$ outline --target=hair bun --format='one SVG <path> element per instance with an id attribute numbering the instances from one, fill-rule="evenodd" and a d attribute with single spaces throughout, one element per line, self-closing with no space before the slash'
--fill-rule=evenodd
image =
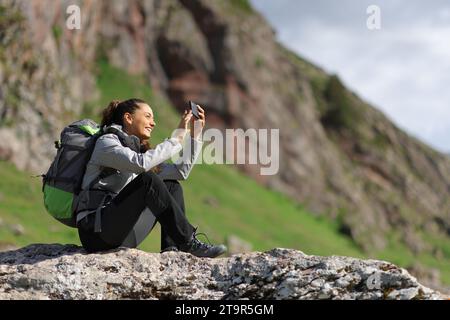
<path id="1" fill-rule="evenodd" d="M 120 100 L 113 100 L 109 103 L 108 108 L 115 109 L 116 109 L 121 102 Z"/>
<path id="2" fill-rule="evenodd" d="M 108 105 L 102 112 L 102 118 L 101 127 L 108 126 L 113 123 L 123 125 L 123 115 L 126 113 L 134 113 L 135 110 L 139 108 L 141 103 L 145 103 L 146 102 L 140 99 L 134 98 L 122 101 L 118 100 L 112 100 Z"/>

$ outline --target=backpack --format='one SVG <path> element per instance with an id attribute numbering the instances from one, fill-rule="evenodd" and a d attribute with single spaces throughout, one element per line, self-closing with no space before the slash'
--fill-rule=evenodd
<path id="1" fill-rule="evenodd" d="M 97 138 L 101 136 L 102 132 L 99 125 L 91 119 L 84 119 L 72 123 L 64 128 L 61 133 L 59 141 L 55 141 L 55 145 L 57 153 L 46 174 L 42 175 L 43 181 L 42 189 L 43 193 L 45 207 L 49 214 L 59 221 L 68 226 L 76 228 L 76 219 L 74 198 L 80 193 L 83 179 L 86 170 L 86 166 L 92 154 Z"/>

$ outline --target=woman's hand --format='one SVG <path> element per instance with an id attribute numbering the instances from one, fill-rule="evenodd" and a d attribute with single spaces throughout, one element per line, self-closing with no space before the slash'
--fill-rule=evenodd
<path id="1" fill-rule="evenodd" d="M 172 136 L 178 139 L 180 143 L 182 143 L 188 130 L 189 130 L 189 124 L 193 116 L 191 110 L 185 110 L 184 114 L 183 114 L 179 124 L 177 128 Z"/>
<path id="2" fill-rule="evenodd" d="M 201 136 L 201 134 L 206 122 L 205 112 L 203 108 L 201 106 L 197 105 L 198 112 L 199 116 L 199 119 L 197 119 L 193 116 L 192 115 L 191 122 L 191 128 L 190 132 L 192 138 L 197 139 Z"/>
<path id="3" fill-rule="evenodd" d="M 191 110 L 185 110 L 183 115 L 178 126 L 179 129 L 184 129 L 188 130 L 189 128 L 189 123 L 193 115 Z"/>

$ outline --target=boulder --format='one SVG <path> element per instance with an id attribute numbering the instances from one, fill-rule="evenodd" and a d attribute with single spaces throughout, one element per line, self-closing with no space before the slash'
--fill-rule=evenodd
<path id="1" fill-rule="evenodd" d="M 34 244 L 17 250 L 0 252 L 0 299 L 446 299 L 443 294 L 423 286 L 405 270 L 385 261 L 363 260 L 348 257 L 334 256 L 327 257 L 308 255 L 293 249 L 277 248 L 264 252 L 244 253 L 222 258 L 199 258 L 183 252 L 148 253 L 137 249 L 123 248 L 88 255 L 80 246 L 55 244 Z"/>

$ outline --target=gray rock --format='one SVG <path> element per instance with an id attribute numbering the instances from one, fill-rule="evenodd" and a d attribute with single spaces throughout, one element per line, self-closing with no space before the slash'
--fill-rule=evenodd
<path id="1" fill-rule="evenodd" d="M 264 252 L 254 252 L 234 255 L 228 258 L 202 259 L 184 252 L 148 253 L 135 249 L 121 248 L 97 254 L 88 254 L 80 247 L 73 245 L 47 244 L 34 244 L 14 251 L 0 252 L 0 299 L 384 299 L 446 299 L 444 295 L 423 286 L 405 270 L 383 261 L 365 260 L 335 256 L 330 257 L 310 256 L 296 250 L 279 248 Z M 374 274 L 375 282 L 368 278 Z"/>
<path id="2" fill-rule="evenodd" d="M 10 225 L 9 227 L 12 233 L 16 236 L 20 236 L 25 234 L 25 228 L 20 224 L 12 224 L 14 225 Z"/>

